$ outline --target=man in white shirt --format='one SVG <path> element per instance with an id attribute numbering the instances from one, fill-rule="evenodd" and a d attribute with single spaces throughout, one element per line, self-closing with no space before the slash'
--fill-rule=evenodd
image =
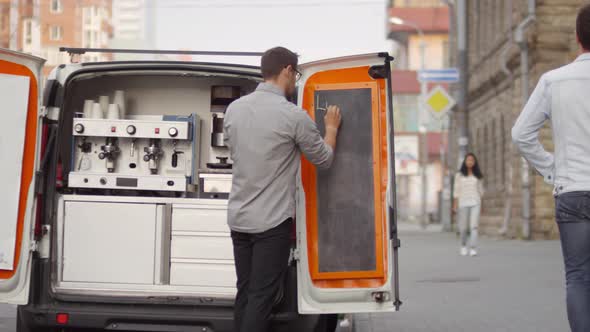
<path id="1" fill-rule="evenodd" d="M 513 140 L 522 154 L 547 182 L 553 185 L 556 198 L 556 219 L 559 227 L 566 272 L 567 288 L 567 307 L 569 322 L 573 332 L 590 331 L 590 99 L 588 95 L 590 91 L 590 4 L 583 7 L 578 14 L 576 28 L 578 41 L 583 53 L 572 63 L 543 75 L 516 123 L 512 131 Z M 539 131 L 547 120 L 551 122 L 555 150 L 554 154 L 547 152 L 541 144 L 538 138 Z"/>

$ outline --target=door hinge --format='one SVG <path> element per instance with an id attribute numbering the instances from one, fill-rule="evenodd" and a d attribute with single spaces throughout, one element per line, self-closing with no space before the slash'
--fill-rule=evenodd
<path id="1" fill-rule="evenodd" d="M 374 79 L 385 79 L 387 76 L 388 72 L 386 67 L 384 66 L 386 65 L 377 65 L 379 66 L 374 66 L 370 67 L 369 71 L 369 75 Z"/>
<path id="2" fill-rule="evenodd" d="M 43 225 L 42 228 L 41 238 L 38 244 L 38 248 L 39 256 L 41 259 L 45 259 L 49 258 L 50 254 L 51 229 L 51 225 Z"/>
<path id="3" fill-rule="evenodd" d="M 291 254 L 291 256 L 289 260 L 290 262 L 293 261 L 299 261 L 300 259 L 300 250 L 295 248 L 296 249 L 292 249 Z"/>
<path id="4" fill-rule="evenodd" d="M 39 115 L 40 118 L 44 118 L 52 121 L 56 121 L 59 119 L 59 115 L 60 109 L 56 107 L 48 107 L 42 106 Z"/>
<path id="5" fill-rule="evenodd" d="M 47 113 L 47 108 L 44 106 L 42 106 L 39 112 L 39 117 L 42 118 L 46 117 L 48 112 Z"/>
<path id="6" fill-rule="evenodd" d="M 39 248 L 39 244 L 38 241 L 32 241 L 30 247 L 30 251 L 33 252 L 37 252 Z"/>

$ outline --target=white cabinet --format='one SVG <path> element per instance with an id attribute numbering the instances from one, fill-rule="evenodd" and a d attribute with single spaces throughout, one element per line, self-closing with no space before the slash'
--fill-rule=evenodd
<path id="1" fill-rule="evenodd" d="M 62 281 L 69 282 L 95 283 L 142 284 L 153 285 L 158 277 L 160 272 L 156 264 L 157 233 L 161 233 L 161 226 L 163 222 L 162 207 L 155 204 L 146 204 L 87 202 L 65 202 L 65 218 L 63 228 L 63 264 Z"/>
<path id="2" fill-rule="evenodd" d="M 236 279 L 230 230 L 227 224 L 227 201 L 218 200 L 148 197 L 113 197 L 72 195 L 64 197 L 59 203 L 57 232 L 58 236 L 58 276 L 55 288 L 58 293 L 68 293 L 84 290 L 91 294 L 100 294 L 107 290 L 109 294 L 126 296 L 130 294 L 141 296 L 152 294 L 175 296 L 182 293 L 188 296 L 232 298 L 236 295 Z"/>

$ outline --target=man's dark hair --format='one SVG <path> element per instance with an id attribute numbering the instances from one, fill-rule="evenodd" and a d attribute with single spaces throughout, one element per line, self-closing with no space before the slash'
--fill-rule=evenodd
<path id="1" fill-rule="evenodd" d="M 262 75 L 265 80 L 272 79 L 278 76 L 282 70 L 286 67 L 290 65 L 295 69 L 297 69 L 298 59 L 298 55 L 283 47 L 276 47 L 266 51 L 262 57 L 261 62 L 261 69 Z"/>
<path id="2" fill-rule="evenodd" d="M 576 28 L 578 38 L 582 46 L 585 50 L 590 51 L 590 4 L 587 4 L 581 8 L 579 12 L 577 17 Z"/>

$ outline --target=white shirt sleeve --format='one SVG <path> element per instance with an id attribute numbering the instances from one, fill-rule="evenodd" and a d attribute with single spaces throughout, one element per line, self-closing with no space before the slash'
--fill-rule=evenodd
<path id="1" fill-rule="evenodd" d="M 551 99 L 546 76 L 542 76 L 539 82 L 520 115 L 512 130 L 512 135 L 513 141 L 523 156 L 544 178 L 547 183 L 554 184 L 555 163 L 553 154 L 546 151 L 539 140 L 539 132 L 546 120 L 551 119 Z"/>

